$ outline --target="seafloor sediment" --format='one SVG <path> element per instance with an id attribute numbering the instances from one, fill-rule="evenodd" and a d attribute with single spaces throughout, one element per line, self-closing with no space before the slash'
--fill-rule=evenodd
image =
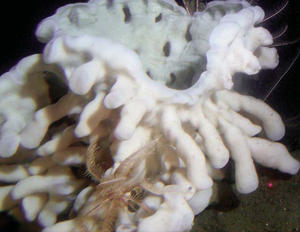
<path id="1" fill-rule="evenodd" d="M 274 170 L 264 168 L 260 166 L 256 166 L 258 170 L 258 175 L 260 178 L 259 188 L 251 194 L 242 195 L 235 192 L 233 184 L 230 179 L 230 173 L 228 178 L 218 183 L 220 196 L 216 203 L 214 203 L 195 218 L 194 224 L 192 232 L 300 232 L 300 174 L 293 176 L 286 175 Z M 300 160 L 300 145 L 297 150 L 292 153 L 295 158 Z"/>

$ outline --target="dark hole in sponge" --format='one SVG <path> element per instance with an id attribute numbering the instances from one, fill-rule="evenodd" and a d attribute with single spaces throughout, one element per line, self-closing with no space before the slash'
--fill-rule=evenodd
<path id="1" fill-rule="evenodd" d="M 152 79 L 153 79 L 151 72 L 149 70 L 145 73 Z"/>
<path id="2" fill-rule="evenodd" d="M 170 81 L 166 84 L 169 86 L 171 86 L 175 83 L 176 79 L 176 75 L 174 73 L 170 73 Z"/>
<path id="3" fill-rule="evenodd" d="M 168 43 L 167 41 L 163 47 L 163 52 L 166 57 L 168 57 L 170 54 L 171 48 L 171 44 L 168 40 Z"/>
<path id="4" fill-rule="evenodd" d="M 155 16 L 155 23 L 159 22 L 160 20 L 161 22 L 162 16 L 161 12 L 156 18 Z"/>
<path id="5" fill-rule="evenodd" d="M 130 10 L 128 6 L 124 6 L 126 7 L 123 7 L 124 19 L 125 23 L 126 23 L 130 22 L 131 18 L 131 14 Z"/>
<path id="6" fill-rule="evenodd" d="M 190 32 L 191 24 L 189 24 L 186 31 L 185 36 L 186 41 L 188 42 L 192 40 L 192 36 Z"/>
<path id="7" fill-rule="evenodd" d="M 112 7 L 114 0 L 107 0 L 106 5 L 107 10 L 108 9 Z"/>

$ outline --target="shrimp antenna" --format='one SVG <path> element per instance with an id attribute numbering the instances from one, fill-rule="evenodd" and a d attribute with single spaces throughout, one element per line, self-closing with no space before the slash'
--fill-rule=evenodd
<path id="1" fill-rule="evenodd" d="M 298 114 L 292 117 L 287 119 L 286 122 L 289 123 L 293 121 L 295 121 L 299 119 L 300 119 L 300 113 L 298 113 Z"/>
<path id="2" fill-rule="evenodd" d="M 295 57 L 290 64 L 283 74 L 282 74 L 278 80 L 271 88 L 268 92 L 266 96 L 263 99 L 265 102 L 271 94 L 281 81 L 283 78 L 288 72 L 294 64 L 299 57 L 300 53 L 300 51 L 299 49 Z"/>
<path id="3" fill-rule="evenodd" d="M 278 34 L 273 36 L 273 38 L 274 40 L 279 38 L 284 35 L 287 31 L 288 27 L 288 25 L 285 25 L 282 31 L 278 33 Z"/>
<path id="4" fill-rule="evenodd" d="M 265 18 L 264 19 L 261 23 L 262 23 L 272 18 L 277 15 L 285 9 L 289 2 L 290 1 L 286 0 L 283 5 L 283 6 L 279 8 L 276 12 Z"/>
<path id="5" fill-rule="evenodd" d="M 297 43 L 300 42 L 300 38 L 297 39 L 292 41 L 277 43 L 278 44 L 273 44 L 269 47 L 279 47 L 283 46 L 292 45 Z"/>
<path id="6" fill-rule="evenodd" d="M 206 6 L 206 0 L 195 0 L 193 6 L 192 3 L 194 1 L 190 0 L 182 0 L 183 5 L 186 10 L 187 11 L 189 15 L 193 15 L 195 12 L 199 12 L 204 10 Z"/>
<path id="7" fill-rule="evenodd" d="M 191 14 L 192 16 L 192 11 L 191 11 L 189 2 L 186 0 L 181 1 L 183 2 L 184 7 L 190 16 Z"/>

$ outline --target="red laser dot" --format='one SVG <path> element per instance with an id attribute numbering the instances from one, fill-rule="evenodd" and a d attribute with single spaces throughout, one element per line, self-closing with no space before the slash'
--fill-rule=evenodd
<path id="1" fill-rule="evenodd" d="M 273 181 L 272 183 L 271 181 L 267 183 L 267 187 L 271 189 L 272 188 L 274 187 Z"/>

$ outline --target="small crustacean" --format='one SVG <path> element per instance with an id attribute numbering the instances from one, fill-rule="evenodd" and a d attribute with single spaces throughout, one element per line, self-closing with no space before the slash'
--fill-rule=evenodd
<path id="1" fill-rule="evenodd" d="M 153 213 L 151 209 L 142 203 L 142 201 L 148 192 L 142 186 L 145 176 L 145 172 L 143 163 L 147 158 L 147 157 L 155 152 L 155 145 L 156 141 L 153 141 L 127 158 L 117 167 L 113 173 L 103 177 L 104 170 L 103 161 L 103 153 L 96 143 L 91 144 L 88 150 L 87 157 L 87 168 L 89 172 L 99 182 L 94 192 L 86 204 L 80 212 L 80 218 L 79 223 L 80 231 L 85 232 L 114 232 L 115 224 L 121 211 L 126 210 L 130 212 L 135 212 L 141 207 L 150 214 Z"/>
<path id="2" fill-rule="evenodd" d="M 112 159 L 110 155 L 109 149 L 103 147 L 99 145 L 99 141 L 95 141 L 90 144 L 87 150 L 86 159 L 86 164 L 88 173 L 95 179 L 99 181 L 100 181 L 105 171 L 106 170 L 111 167 L 113 163 Z"/>
<path id="3" fill-rule="evenodd" d="M 196 1 L 190 0 L 182 0 L 182 3 L 184 7 L 188 13 L 189 15 L 193 15 L 196 11 L 197 12 L 204 10 L 206 6 L 206 0 L 194 0 Z"/>

